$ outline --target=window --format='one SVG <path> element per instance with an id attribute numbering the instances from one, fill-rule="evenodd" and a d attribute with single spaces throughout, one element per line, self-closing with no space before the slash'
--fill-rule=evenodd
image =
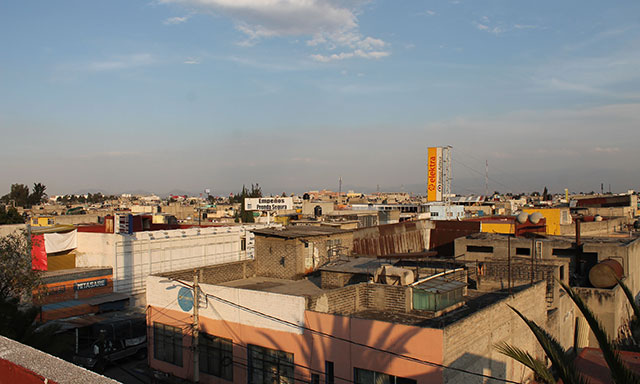
<path id="1" fill-rule="evenodd" d="M 438 217 L 439 215 L 439 213 L 437 212 L 431 212 L 431 217 Z"/>
<path id="2" fill-rule="evenodd" d="M 358 368 L 354 368 L 355 383 L 358 384 L 417 384 L 416 380 L 405 378 L 393 376 L 382 373 L 367 370 Z"/>
<path id="3" fill-rule="evenodd" d="M 334 384 L 334 363 L 330 361 L 325 361 L 325 384 Z"/>
<path id="4" fill-rule="evenodd" d="M 179 366 L 183 366 L 182 355 L 182 351 L 183 347 L 182 342 L 182 332 L 180 328 L 175 327 L 155 322 L 153 323 L 154 333 L 154 358 L 163 361 Z"/>
<path id="5" fill-rule="evenodd" d="M 523 255 L 530 256 L 530 249 L 528 248 L 516 248 L 516 255 Z"/>
<path id="6" fill-rule="evenodd" d="M 320 379 L 318 374 L 311 374 L 311 384 L 320 384 Z"/>
<path id="7" fill-rule="evenodd" d="M 493 247 L 491 246 L 483 246 L 467 245 L 466 249 L 468 253 L 469 252 L 489 253 L 493 253 Z"/>
<path id="8" fill-rule="evenodd" d="M 246 238 L 242 237 L 244 238 L 241 238 L 241 251 L 246 251 Z"/>
<path id="9" fill-rule="evenodd" d="M 248 362 L 249 384 L 294 384 L 294 355 L 290 353 L 249 344 L 248 347 Z"/>
<path id="10" fill-rule="evenodd" d="M 209 335 L 202 332 L 199 336 L 200 371 L 229 381 L 233 381 L 233 363 L 232 340 Z"/>
<path id="11" fill-rule="evenodd" d="M 53 218 L 49 218 L 47 219 L 48 225 L 54 225 L 54 220 Z"/>

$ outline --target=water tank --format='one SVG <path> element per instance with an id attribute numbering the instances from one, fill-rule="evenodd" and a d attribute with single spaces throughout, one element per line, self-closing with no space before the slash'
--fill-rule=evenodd
<path id="1" fill-rule="evenodd" d="M 523 224 L 527 221 L 528 217 L 529 217 L 527 213 L 524 212 L 520 212 L 516 217 L 516 221 L 521 224 Z"/>
<path id="2" fill-rule="evenodd" d="M 542 214 L 538 212 L 535 212 L 530 215 L 529 216 L 529 221 L 534 224 L 538 224 L 543 217 L 543 215 Z"/>
<path id="3" fill-rule="evenodd" d="M 601 222 L 603 220 L 602 216 L 598 215 L 595 215 L 594 217 L 594 221 L 597 222 Z"/>
<path id="4" fill-rule="evenodd" d="M 618 261 L 611 259 L 607 259 L 597 264 L 590 269 L 589 274 L 589 280 L 592 285 L 597 288 L 611 288 L 617 284 L 616 277 L 620 280 L 623 276 L 623 268 Z"/>

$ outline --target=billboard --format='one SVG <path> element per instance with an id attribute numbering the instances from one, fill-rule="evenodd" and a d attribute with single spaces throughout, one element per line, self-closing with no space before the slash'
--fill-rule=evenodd
<path id="1" fill-rule="evenodd" d="M 427 151 L 427 201 L 443 201 L 443 170 L 442 157 L 443 147 L 429 147 Z"/>
<path id="2" fill-rule="evenodd" d="M 289 210 L 293 209 L 293 201 L 292 197 L 277 197 L 275 198 L 245 198 L 245 203 L 244 201 L 246 211 L 266 211 L 285 210 Z"/>

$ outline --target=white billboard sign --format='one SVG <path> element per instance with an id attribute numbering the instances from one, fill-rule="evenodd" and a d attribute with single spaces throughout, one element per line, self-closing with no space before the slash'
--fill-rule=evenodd
<path id="1" fill-rule="evenodd" d="M 289 210 L 293 209 L 293 201 L 292 197 L 279 197 L 275 198 L 245 198 L 245 211 L 268 211 L 285 210 Z"/>

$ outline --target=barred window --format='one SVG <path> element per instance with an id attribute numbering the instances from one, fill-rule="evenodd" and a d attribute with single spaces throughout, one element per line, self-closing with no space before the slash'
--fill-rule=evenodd
<path id="1" fill-rule="evenodd" d="M 389 375 L 382 373 L 358 368 L 354 368 L 355 383 L 358 384 L 417 384 L 416 380 Z"/>
<path id="2" fill-rule="evenodd" d="M 183 363 L 182 353 L 183 345 L 182 340 L 183 338 L 182 329 L 156 322 L 153 323 L 154 341 L 154 359 L 163 361 L 182 367 Z"/>
<path id="3" fill-rule="evenodd" d="M 202 332 L 199 336 L 199 341 L 200 371 L 229 381 L 233 381 L 233 363 L 232 340 L 211 335 Z"/>
<path id="4" fill-rule="evenodd" d="M 294 384 L 294 355 L 291 353 L 262 347 L 254 345 L 248 345 L 248 362 L 249 384 Z"/>

